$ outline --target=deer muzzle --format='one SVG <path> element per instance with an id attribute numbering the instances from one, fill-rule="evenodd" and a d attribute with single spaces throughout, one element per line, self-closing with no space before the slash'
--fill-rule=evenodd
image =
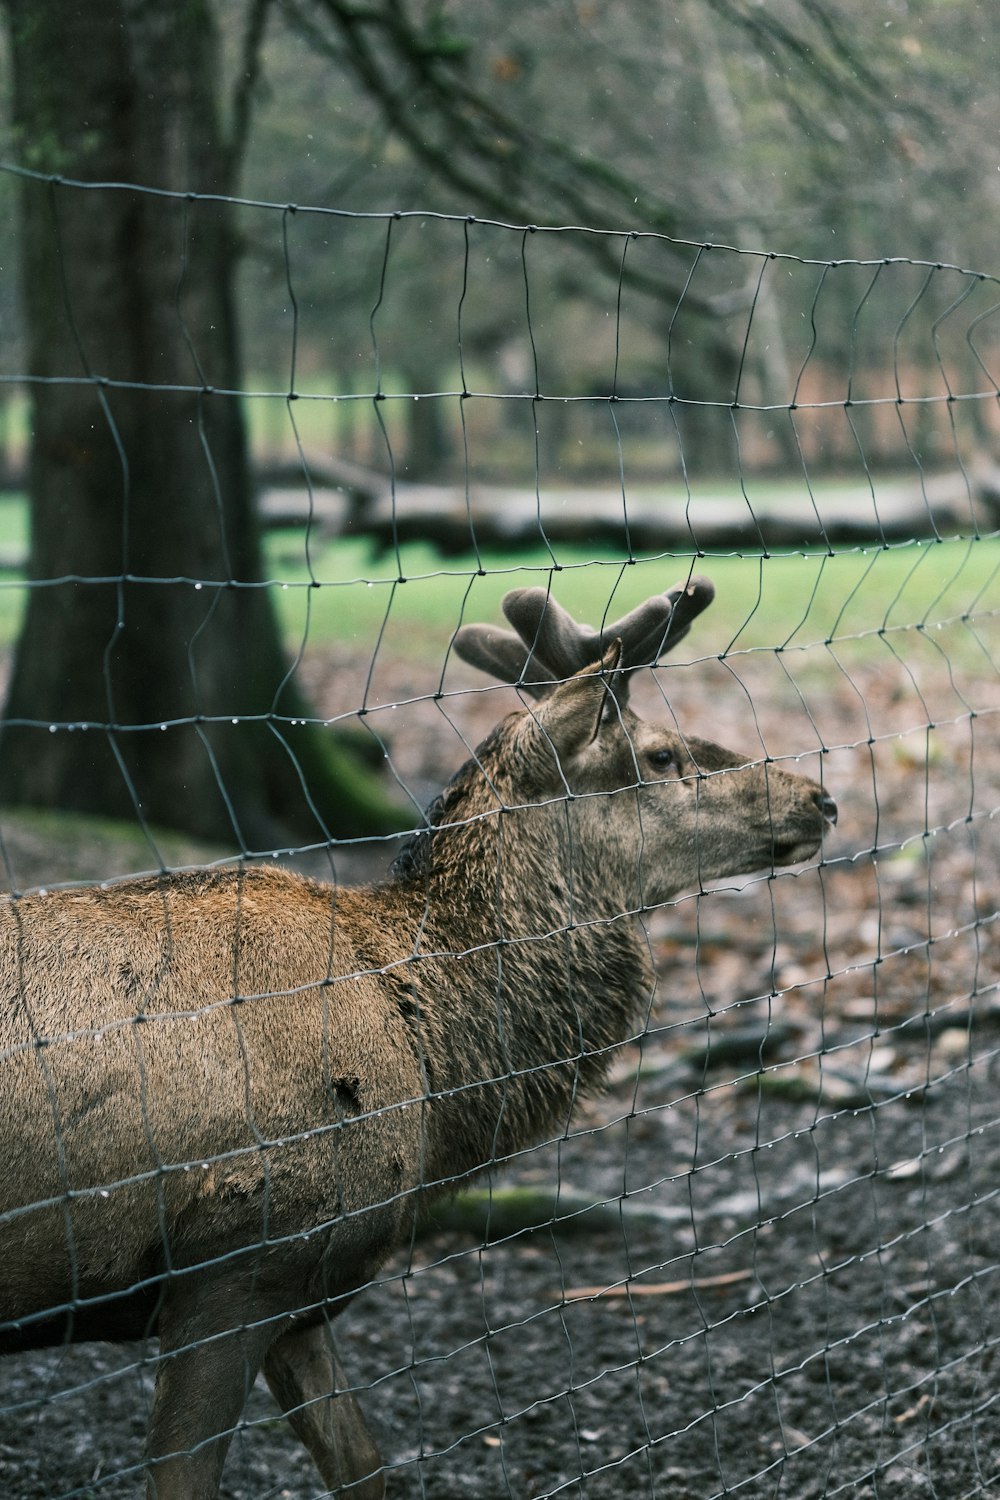
<path id="1" fill-rule="evenodd" d="M 821 848 L 824 831 L 837 823 L 838 807 L 833 798 L 820 785 L 814 785 L 807 794 L 801 817 L 796 817 L 791 828 L 772 828 L 772 855 L 774 866 L 787 866 L 808 860 Z"/>

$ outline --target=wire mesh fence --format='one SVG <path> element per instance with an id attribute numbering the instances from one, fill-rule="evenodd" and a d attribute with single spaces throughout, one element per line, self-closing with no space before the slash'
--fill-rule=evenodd
<path id="1" fill-rule="evenodd" d="M 976 1495 L 996 1485 L 998 921 L 998 766 L 997 281 L 959 268 L 902 261 L 820 263 L 626 233 L 229 203 L 252 254 L 242 273 L 246 381 L 218 382 L 195 270 L 213 200 L 24 176 L 55 250 L 50 345 L 8 372 L 14 480 L 31 440 L 34 538 L 24 551 L 22 497 L 4 499 L 3 630 L 15 709 L 0 750 L 38 775 L 30 796 L 4 766 L 2 1123 L 0 1465 L 6 1492 L 21 1497 L 211 1494 L 281 1495 L 684 1496 Z M 155 219 L 160 293 L 118 344 L 82 250 L 123 204 Z M 306 729 L 337 745 L 345 805 L 378 761 L 395 821 L 371 839 L 324 796 Z M 273 609 L 286 654 L 262 650 L 249 597 Z M 247 425 L 256 485 L 238 461 L 220 407 Z M 276 744 L 295 795 L 281 791 L 264 742 Z"/>

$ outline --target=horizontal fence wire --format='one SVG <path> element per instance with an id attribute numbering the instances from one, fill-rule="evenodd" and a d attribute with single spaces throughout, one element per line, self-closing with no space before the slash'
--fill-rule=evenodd
<path id="1" fill-rule="evenodd" d="M 1000 667 L 1000 283 L 993 275 L 902 257 L 824 262 L 647 234 L 423 213 L 371 214 L 53 178 L 13 168 L 36 230 L 22 327 L 8 330 L 0 371 L 6 438 L 0 511 L 0 645 L 8 696 L 0 740 L 3 997 L 0 1054 L 0 1478 L 19 1499 L 195 1492 L 228 1496 L 588 1496 L 968 1496 L 991 1493 L 1000 1476 L 995 1158 L 1000 1039 Z"/>

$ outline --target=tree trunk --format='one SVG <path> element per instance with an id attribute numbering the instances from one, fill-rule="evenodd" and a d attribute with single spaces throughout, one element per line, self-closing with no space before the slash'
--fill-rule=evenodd
<path id="1" fill-rule="evenodd" d="M 396 819 L 381 793 L 324 730 L 288 724 L 309 715 L 288 677 L 270 594 L 264 586 L 240 397 L 240 364 L 234 306 L 235 248 L 230 204 L 25 179 L 22 194 L 23 273 L 32 388 L 31 587 L 0 736 L 0 799 L 147 820 L 250 847 L 387 829 Z M 214 94 L 218 72 L 211 0 L 103 0 L 99 6 L 65 5 L 62 0 L 2 0 L 9 20 L 15 85 L 15 124 L 27 165 L 87 182 L 130 182 L 224 195 L 230 191 L 233 155 L 221 137 Z"/>
<path id="2" fill-rule="evenodd" d="M 407 481 L 440 481 L 450 473 L 453 445 L 447 418 L 449 402 L 439 397 L 423 397 L 405 403 L 406 435 L 404 452 L 399 471 Z M 409 391 L 419 391 L 422 382 L 442 389 L 447 382 L 425 367 L 421 369 L 403 367 L 403 377 Z"/>

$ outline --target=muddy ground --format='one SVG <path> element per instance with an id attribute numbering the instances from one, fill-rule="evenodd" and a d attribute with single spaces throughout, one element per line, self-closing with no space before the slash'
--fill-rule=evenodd
<path id="1" fill-rule="evenodd" d="M 646 1034 L 621 1048 L 606 1095 L 581 1107 L 568 1134 L 527 1154 L 496 1180 L 494 1210 L 482 1226 L 449 1219 L 386 1270 L 340 1319 L 340 1347 L 384 1448 L 390 1496 L 707 1500 L 711 1497 L 963 1497 L 1000 1490 L 1000 1176 L 1000 876 L 1000 690 L 998 629 L 988 615 L 937 634 L 675 666 L 641 686 L 639 707 L 666 713 L 726 744 L 803 758 L 802 769 L 822 773 L 842 812 L 820 865 L 732 882 L 653 913 L 647 925 L 660 979 Z M 151 1378 L 150 1348 L 91 1346 L 8 1361 L 0 1370 L 0 1491 L 13 1499 L 135 1495 Z M 422 802 L 511 700 L 452 668 L 444 700 L 413 702 L 437 686 L 406 662 L 384 662 L 368 687 L 375 729 L 385 737 L 394 770 Z M 226 1465 L 226 1500 L 315 1499 L 326 1491 L 260 1384 Z M 331 713 L 361 701 L 359 666 L 329 655 L 305 664 L 311 690 Z M 19 884 L 52 879 L 51 852 L 8 829 Z M 386 850 L 339 851 L 336 877 L 349 881 L 387 863 Z"/>

